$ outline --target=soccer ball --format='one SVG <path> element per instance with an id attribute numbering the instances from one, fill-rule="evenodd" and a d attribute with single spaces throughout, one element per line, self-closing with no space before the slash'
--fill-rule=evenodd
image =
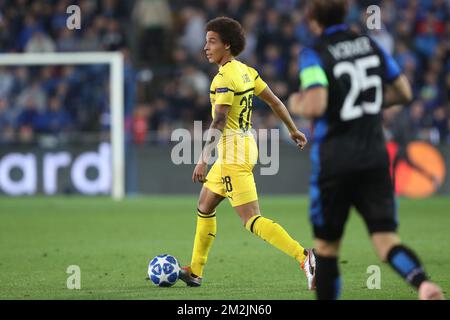
<path id="1" fill-rule="evenodd" d="M 162 287 L 169 287 L 175 284 L 178 279 L 181 268 L 179 263 L 176 258 L 170 255 L 166 254 L 162 254 L 155 257 L 150 261 L 148 268 L 148 276 L 151 281 L 156 285 Z"/>

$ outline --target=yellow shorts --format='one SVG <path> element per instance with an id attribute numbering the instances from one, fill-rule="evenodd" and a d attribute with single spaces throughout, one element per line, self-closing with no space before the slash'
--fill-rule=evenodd
<path id="1" fill-rule="evenodd" d="M 229 199 L 230 203 L 234 207 L 258 200 L 255 181 L 252 171 L 258 157 L 258 150 L 253 136 L 249 135 L 236 135 L 231 137 L 223 137 L 223 141 L 219 141 L 218 148 L 219 154 L 218 159 L 213 165 L 208 174 L 204 186 L 213 192 Z M 226 150 L 234 150 L 234 154 L 228 153 L 228 155 Z"/>

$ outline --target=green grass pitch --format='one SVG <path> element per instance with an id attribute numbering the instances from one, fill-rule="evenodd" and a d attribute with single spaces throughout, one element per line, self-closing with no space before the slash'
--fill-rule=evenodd
<path id="1" fill-rule="evenodd" d="M 217 216 L 218 226 L 217 236 L 205 269 L 203 286 L 199 288 L 188 288 L 180 281 L 170 288 L 158 288 L 145 279 L 149 260 L 158 254 L 169 253 L 178 258 L 182 264 L 189 264 L 195 227 L 197 198 L 193 196 L 159 197 L 131 198 L 119 203 L 106 198 L 59 197 L 55 198 L 0 198 L 0 299 L 223 299 L 227 300 L 244 299 L 314 299 L 314 294 L 306 290 L 306 280 L 296 262 L 244 229 L 240 220 L 226 201 L 219 207 Z M 439 283 L 448 296 L 450 288 L 450 197 L 436 197 L 424 200 L 399 199 L 400 234 L 402 239 L 418 253 L 432 279 Z M 386 265 L 379 262 L 371 246 L 361 218 L 353 211 L 347 226 L 340 259 L 343 284 L 342 299 L 416 299 L 416 293 Z M 278 222 L 304 246 L 312 246 L 312 237 L 308 217 L 308 198 L 295 196 L 263 196 L 260 200 L 262 214 Z M 81 269 L 81 290 L 69 290 L 66 286 L 69 265 L 78 265 Z M 371 264 L 381 267 L 381 289 L 367 289 L 366 282 L 369 276 L 367 269 Z"/>

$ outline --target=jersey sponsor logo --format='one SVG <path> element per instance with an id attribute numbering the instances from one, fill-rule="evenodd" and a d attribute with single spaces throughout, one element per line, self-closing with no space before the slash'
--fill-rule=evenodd
<path id="1" fill-rule="evenodd" d="M 250 78 L 248 74 L 243 74 L 242 77 L 243 82 L 245 83 L 249 83 L 251 82 Z"/>

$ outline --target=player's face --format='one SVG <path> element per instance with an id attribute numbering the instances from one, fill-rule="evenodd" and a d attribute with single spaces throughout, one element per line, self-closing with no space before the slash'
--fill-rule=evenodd
<path id="1" fill-rule="evenodd" d="M 221 40 L 219 34 L 213 31 L 208 31 L 206 35 L 206 43 L 204 47 L 205 52 L 207 58 L 210 63 L 215 63 L 220 64 L 229 47 L 229 46 L 224 44 Z"/>

